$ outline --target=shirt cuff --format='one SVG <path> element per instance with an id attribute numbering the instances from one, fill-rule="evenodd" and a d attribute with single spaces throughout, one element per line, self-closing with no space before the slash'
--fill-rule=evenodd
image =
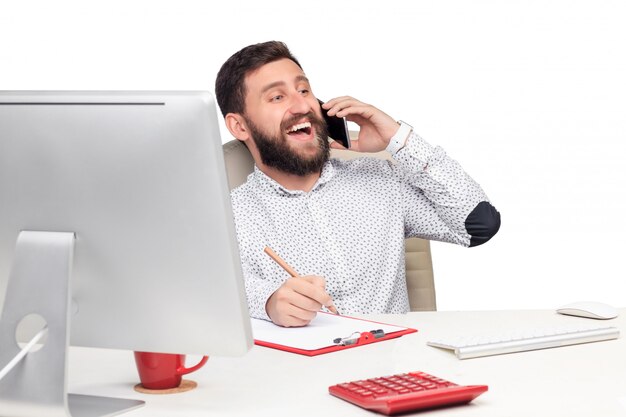
<path id="1" fill-rule="evenodd" d="M 264 320 L 271 321 L 271 319 L 267 313 L 266 308 L 267 302 L 271 296 L 281 285 L 269 282 L 265 282 L 252 288 L 247 288 L 248 298 L 249 313 L 251 317 Z"/>
<path id="2" fill-rule="evenodd" d="M 386 149 L 389 153 L 393 155 L 399 151 L 400 149 L 404 147 L 407 141 L 409 136 L 413 129 L 410 125 L 406 124 L 405 122 L 399 121 L 400 127 L 394 135 L 390 140 L 388 145 Z"/>

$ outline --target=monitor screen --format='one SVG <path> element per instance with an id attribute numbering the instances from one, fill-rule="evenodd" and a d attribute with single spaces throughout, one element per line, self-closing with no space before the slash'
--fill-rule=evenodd
<path id="1" fill-rule="evenodd" d="M 233 222 L 214 98 L 207 92 L 0 92 L 0 308 L 4 300 L 19 231 L 70 232 L 75 236 L 71 287 L 70 340 L 72 345 L 145 351 L 228 356 L 244 354 L 253 345 Z"/>

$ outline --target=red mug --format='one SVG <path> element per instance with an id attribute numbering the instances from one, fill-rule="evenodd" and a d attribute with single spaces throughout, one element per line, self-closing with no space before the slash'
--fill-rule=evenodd
<path id="1" fill-rule="evenodd" d="M 201 368 L 208 361 L 208 356 L 204 356 L 199 363 L 192 367 L 188 368 L 185 367 L 185 354 L 175 354 L 144 352 L 139 352 L 135 351 L 134 356 L 141 383 L 144 388 L 157 390 L 162 389 L 169 389 L 178 387 L 181 383 L 183 375 L 193 372 Z"/>

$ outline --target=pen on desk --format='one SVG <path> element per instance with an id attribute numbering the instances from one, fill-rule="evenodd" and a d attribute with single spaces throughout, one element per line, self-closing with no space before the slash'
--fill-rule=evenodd
<path id="1" fill-rule="evenodd" d="M 337 345 L 345 346 L 355 344 L 359 342 L 359 338 L 362 336 L 362 332 L 355 332 L 350 335 L 345 337 L 340 337 L 333 339 L 333 343 Z M 385 334 L 384 330 L 380 329 L 368 331 L 375 339 L 384 338 Z"/>
<path id="2" fill-rule="evenodd" d="M 267 254 L 287 272 L 293 277 L 297 277 L 300 275 L 267 245 L 263 251 Z M 335 314 L 339 314 L 333 303 L 327 307 L 331 312 Z"/>

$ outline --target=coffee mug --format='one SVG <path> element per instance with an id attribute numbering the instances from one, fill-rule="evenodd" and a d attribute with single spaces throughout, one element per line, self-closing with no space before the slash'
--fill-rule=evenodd
<path id="1" fill-rule="evenodd" d="M 185 354 L 170 354 L 164 353 L 142 352 L 135 351 L 134 355 L 141 383 L 144 388 L 158 390 L 175 388 L 180 386 L 183 375 L 193 372 L 201 368 L 208 361 L 208 356 L 204 356 L 199 363 L 192 367 L 188 368 L 185 367 Z"/>

